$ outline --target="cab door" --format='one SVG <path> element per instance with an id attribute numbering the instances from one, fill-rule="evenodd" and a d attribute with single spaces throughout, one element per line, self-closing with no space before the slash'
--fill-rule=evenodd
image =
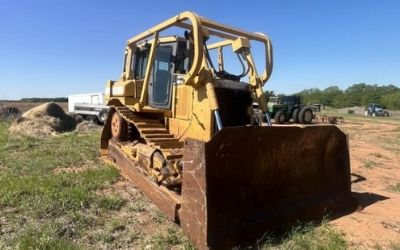
<path id="1" fill-rule="evenodd" d="M 172 91 L 172 74 L 174 71 L 174 67 L 175 67 L 173 58 L 175 57 L 176 51 L 176 43 L 169 43 L 167 44 L 162 44 L 157 47 L 149 85 L 148 92 L 148 104 L 152 107 L 162 109 L 171 109 Z"/>

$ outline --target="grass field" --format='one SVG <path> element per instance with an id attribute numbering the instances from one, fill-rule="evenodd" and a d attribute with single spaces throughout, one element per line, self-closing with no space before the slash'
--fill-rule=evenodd
<path id="1" fill-rule="evenodd" d="M 19 136 L 12 136 L 7 133 L 8 123 L 0 122 L 0 249 L 110 249 L 114 248 L 153 249 L 194 249 L 177 225 L 167 219 L 130 183 L 123 180 L 115 169 L 102 163 L 98 155 L 99 129 L 83 134 L 74 132 L 42 139 Z M 297 226 L 280 236 L 266 237 L 259 244 L 260 249 L 320 249 L 325 248 L 344 249 L 346 244 L 341 234 L 326 223 L 317 227 L 309 225 Z"/>
<path id="2" fill-rule="evenodd" d="M 33 249 L 70 249 L 89 248 L 93 249 L 122 247 L 126 248 L 152 246 L 160 248 L 169 248 L 175 246 L 190 246 L 187 239 L 182 236 L 179 228 L 173 223 L 164 226 L 166 220 L 138 191 L 135 200 L 128 200 L 121 196 L 121 192 L 114 186 L 121 181 L 118 172 L 113 168 L 102 163 L 98 156 L 99 129 L 86 134 L 80 134 L 75 132 L 44 139 L 37 139 L 26 137 L 12 137 L 7 134 L 8 123 L 0 123 L 0 249 L 6 248 Z M 146 224 L 151 224 L 153 232 L 146 235 Z"/>

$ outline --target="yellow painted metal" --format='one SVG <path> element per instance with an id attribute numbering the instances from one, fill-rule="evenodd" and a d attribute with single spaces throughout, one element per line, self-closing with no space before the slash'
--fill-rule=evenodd
<path id="1" fill-rule="evenodd" d="M 173 103 L 174 111 L 174 117 L 178 119 L 187 120 L 190 118 L 190 112 L 192 105 L 192 95 L 193 91 L 191 87 L 186 85 L 179 85 L 174 88 L 175 92 L 174 97 L 175 95 L 175 102 Z"/>
<path id="2" fill-rule="evenodd" d="M 130 70 L 131 64 L 133 57 L 133 55 L 132 48 L 128 46 L 125 53 L 126 53 L 126 55 L 124 65 L 124 75 L 125 79 L 132 79 L 132 71 Z"/>
<path id="3" fill-rule="evenodd" d="M 238 37 L 232 44 L 232 48 L 234 52 L 239 52 L 244 49 L 250 49 L 251 47 L 250 43 L 248 39 L 243 37 Z"/>
<path id="4" fill-rule="evenodd" d="M 209 45 L 206 47 L 210 50 L 216 49 L 218 48 L 222 48 L 226 46 L 228 46 L 232 44 L 233 40 L 231 40 L 227 39 L 227 40 L 220 41 Z"/>
<path id="5" fill-rule="evenodd" d="M 268 37 L 260 33 L 252 33 L 211 21 L 192 12 L 183 12 L 171 18 L 128 40 L 127 44 L 124 71 L 119 81 L 107 82 L 105 99 L 107 103 L 117 102 L 128 107 L 132 110 L 140 112 L 154 112 L 163 113 L 170 131 L 178 138 L 182 140 L 189 137 L 206 141 L 210 140 L 213 133 L 213 111 L 219 109 L 214 89 L 215 74 L 208 64 L 204 48 L 203 37 L 213 36 L 223 40 L 207 45 L 208 50 L 216 49 L 218 53 L 218 66 L 219 70 L 224 70 L 224 62 L 222 48 L 231 46 L 233 52 L 244 54 L 249 68 L 249 83 L 256 98 L 263 99 L 262 88 L 272 72 L 272 46 Z M 147 102 L 150 78 L 155 58 L 156 49 L 159 44 L 176 42 L 180 39 L 176 36 L 159 37 L 159 33 L 173 27 L 182 28 L 190 32 L 192 43 L 191 68 L 184 74 L 179 74 L 180 82 L 173 82 L 171 109 L 161 109 L 150 107 Z M 135 51 L 144 46 L 150 49 L 144 79 L 138 79 L 132 71 Z M 258 75 L 250 49 L 252 41 L 264 44 L 265 50 L 265 68 L 262 76 Z M 260 100 L 261 109 L 265 108 Z"/>
<path id="6" fill-rule="evenodd" d="M 219 47 L 217 51 L 218 53 L 218 67 L 219 71 L 224 71 L 224 63 L 223 54 L 222 47 Z"/>
<path id="7" fill-rule="evenodd" d="M 207 94 L 206 86 L 202 85 L 181 85 L 176 88 L 177 96 L 178 99 L 175 111 L 175 116 L 168 119 L 168 124 L 170 133 L 174 134 L 176 138 L 178 138 L 182 140 L 186 138 L 195 138 L 206 141 L 210 139 L 212 135 L 212 125 L 211 106 Z"/>
<path id="8" fill-rule="evenodd" d="M 146 97 L 147 99 L 148 84 L 149 86 L 150 78 L 152 73 L 152 69 L 155 56 L 156 50 L 158 43 L 157 41 L 158 37 L 158 33 L 157 31 L 154 35 L 154 41 L 152 44 L 150 51 L 148 62 L 147 64 L 145 76 L 142 88 L 142 90 L 139 103 L 140 106 L 143 106 L 147 104 Z"/>
<path id="9" fill-rule="evenodd" d="M 203 41 L 203 36 L 201 20 L 198 15 L 192 12 L 184 12 L 180 14 L 165 21 L 142 33 L 128 40 L 127 45 L 135 43 L 143 40 L 170 27 L 175 26 L 179 26 L 179 24 L 187 20 L 191 21 L 191 29 L 193 33 L 194 41 L 194 47 L 193 52 L 194 50 L 193 64 L 190 71 L 186 75 L 187 79 L 185 80 L 188 82 L 194 78 L 196 72 L 199 70 L 202 59 L 203 51 L 203 45 L 201 41 Z"/>

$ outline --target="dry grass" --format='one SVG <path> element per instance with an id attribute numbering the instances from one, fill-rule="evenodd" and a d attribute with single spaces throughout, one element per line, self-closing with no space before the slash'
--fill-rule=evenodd
<path id="1" fill-rule="evenodd" d="M 54 103 L 45 103 L 29 110 L 23 114 L 21 118 L 17 119 L 10 128 L 10 132 L 14 134 L 23 135 L 34 137 L 41 138 L 71 130 L 75 129 L 76 125 L 75 119 L 66 114 L 61 107 Z"/>
<path id="2" fill-rule="evenodd" d="M 83 133 L 73 132 L 45 138 L 38 138 L 21 135 L 16 137 L 7 133 L 10 123 L 0 122 L 0 249 L 108 249 L 123 248 L 128 249 L 148 247 L 150 249 L 169 249 L 175 247 L 191 247 L 187 238 L 183 236 L 180 228 L 168 220 L 135 188 L 129 183 L 121 180 L 115 168 L 104 165 L 99 158 L 98 145 L 100 130 L 96 129 Z M 124 186 L 118 186 L 122 182 L 127 184 Z"/>
<path id="3" fill-rule="evenodd" d="M 400 194 L 400 182 L 394 185 L 390 186 L 390 188 L 392 191 L 399 192 Z"/>
<path id="4" fill-rule="evenodd" d="M 267 238 L 266 240 L 267 242 L 260 248 L 264 250 L 271 249 L 289 249 L 293 250 L 312 249 L 347 249 L 348 247 L 346 242 L 342 234 L 331 226 L 326 222 L 323 222 L 318 226 L 316 226 L 311 223 L 309 224 L 296 226 L 281 236 L 276 238 Z"/>

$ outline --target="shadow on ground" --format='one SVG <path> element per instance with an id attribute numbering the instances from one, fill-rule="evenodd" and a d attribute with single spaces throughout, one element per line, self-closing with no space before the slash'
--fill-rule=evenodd
<path id="1" fill-rule="evenodd" d="M 356 201 L 358 205 L 357 210 L 361 210 L 377 202 L 389 199 L 389 197 L 383 196 L 378 194 L 367 192 L 360 193 L 356 192 L 352 192 L 352 195 Z"/>

